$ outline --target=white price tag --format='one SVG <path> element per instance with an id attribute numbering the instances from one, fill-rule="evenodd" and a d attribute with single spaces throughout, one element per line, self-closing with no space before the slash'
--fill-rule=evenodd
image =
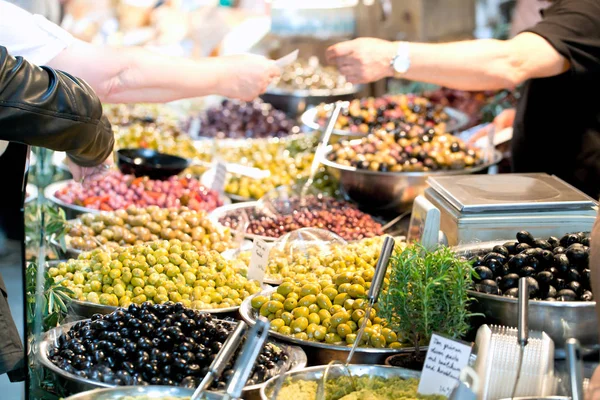
<path id="1" fill-rule="evenodd" d="M 440 395 L 449 396 L 458 383 L 461 370 L 468 365 L 469 358 L 472 350 L 471 346 L 462 342 L 446 338 L 437 334 L 433 334 L 429 344 L 425 362 L 422 372 L 418 389 L 418 393 L 424 395 Z"/>
<path id="2" fill-rule="evenodd" d="M 224 193 L 226 177 L 227 170 L 226 165 L 222 162 L 218 161 L 215 167 L 214 178 L 211 187 L 211 189 L 216 191 L 220 193 Z"/>
<path id="3" fill-rule="evenodd" d="M 268 243 L 261 239 L 255 238 L 248 270 L 248 279 L 257 280 L 262 286 L 264 279 L 264 277 L 269 257 L 270 247 Z"/>

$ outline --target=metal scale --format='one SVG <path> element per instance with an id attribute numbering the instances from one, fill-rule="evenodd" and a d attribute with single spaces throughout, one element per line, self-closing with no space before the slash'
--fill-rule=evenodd
<path id="1" fill-rule="evenodd" d="M 504 239 L 514 239 L 514 235 L 521 230 L 527 230 L 537 237 L 545 237 L 570 232 L 591 231 L 597 214 L 598 202 L 556 177 L 540 173 L 526 174 L 473 175 L 437 177 L 430 177 L 428 181 L 429 187 L 423 196 L 418 196 L 414 203 L 408 237 L 409 240 L 421 240 L 427 247 L 441 242 L 451 246 L 480 241 L 488 241 Z"/>

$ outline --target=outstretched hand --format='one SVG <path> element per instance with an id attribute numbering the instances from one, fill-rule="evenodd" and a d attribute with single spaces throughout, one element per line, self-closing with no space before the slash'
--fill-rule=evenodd
<path id="1" fill-rule="evenodd" d="M 225 97 L 239 99 L 245 101 L 251 101 L 266 91 L 267 88 L 276 77 L 280 76 L 281 70 L 273 61 L 261 56 L 255 55 L 222 56 L 223 67 L 231 71 L 227 82 L 223 82 L 218 92 Z"/>
<path id="2" fill-rule="evenodd" d="M 113 155 L 111 154 L 103 163 L 97 166 L 93 167 L 84 167 L 80 166 L 75 163 L 69 158 L 67 158 L 67 164 L 70 171 L 73 176 L 73 180 L 77 182 L 84 183 L 88 181 L 102 177 L 105 173 L 111 169 L 114 165 Z"/>
<path id="3" fill-rule="evenodd" d="M 394 72 L 391 66 L 391 62 L 397 52 L 398 47 L 397 43 L 374 38 L 359 38 L 353 40 L 339 43 L 328 48 L 326 54 L 327 61 L 331 64 L 335 64 L 339 70 L 346 78 L 350 82 L 355 84 L 370 83 L 393 75 Z"/>

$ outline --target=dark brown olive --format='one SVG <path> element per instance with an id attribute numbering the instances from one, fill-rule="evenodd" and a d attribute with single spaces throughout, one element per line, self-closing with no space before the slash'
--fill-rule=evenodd
<path id="1" fill-rule="evenodd" d="M 568 282 L 575 281 L 579 282 L 581 280 L 581 276 L 578 270 L 574 268 L 570 268 L 567 272 L 566 277 L 566 279 Z"/>
<path id="2" fill-rule="evenodd" d="M 552 286 L 551 285 L 547 288 L 545 297 L 548 298 L 552 298 L 556 297 L 557 293 L 556 289 Z"/>
<path id="3" fill-rule="evenodd" d="M 476 273 L 478 277 L 477 281 L 480 281 L 494 278 L 494 274 L 490 268 L 484 266 L 480 266 L 475 268 L 475 273 Z"/>
<path id="4" fill-rule="evenodd" d="M 548 242 L 553 248 L 559 246 L 560 244 L 560 240 L 557 238 L 553 236 L 552 236 L 548 238 Z"/>
<path id="5" fill-rule="evenodd" d="M 493 252 L 486 254 L 483 259 L 485 264 L 486 263 L 491 260 L 496 260 L 503 264 L 506 262 L 506 257 L 501 254 Z"/>
<path id="6" fill-rule="evenodd" d="M 537 297 L 540 290 L 539 283 L 532 277 L 530 276 L 526 278 L 527 280 L 528 286 L 529 298 L 535 298 Z"/>
<path id="7" fill-rule="evenodd" d="M 539 283 L 545 285 L 550 285 L 554 278 L 553 274 L 551 272 L 547 271 L 544 271 L 537 273 L 536 278 Z"/>
<path id="8" fill-rule="evenodd" d="M 581 296 L 581 300 L 584 301 L 593 301 L 594 298 L 592 292 L 588 290 L 585 290 Z"/>
<path id="9" fill-rule="evenodd" d="M 510 274 L 505 275 L 502 279 L 499 286 L 502 291 L 507 291 L 508 289 L 515 288 L 518 286 L 519 275 L 518 275 L 514 273 L 510 273 Z"/>
<path id="10" fill-rule="evenodd" d="M 500 294 L 500 292 L 498 288 L 498 286 L 494 280 L 491 280 L 487 279 L 489 280 L 484 280 L 479 283 L 475 285 L 475 289 L 479 292 L 490 294 Z"/>
<path id="11" fill-rule="evenodd" d="M 483 257 L 479 256 L 476 256 L 470 259 L 473 267 L 477 267 L 485 264 L 484 263 Z"/>
<path id="12" fill-rule="evenodd" d="M 536 241 L 535 239 L 532 246 L 544 250 L 548 250 L 552 249 L 552 245 L 547 241 L 542 239 L 537 239 Z"/>
<path id="13" fill-rule="evenodd" d="M 553 262 L 554 258 L 554 254 L 549 250 L 543 250 L 540 255 L 539 260 L 545 262 L 543 263 L 549 265 Z"/>
<path id="14" fill-rule="evenodd" d="M 512 288 L 508 290 L 503 292 L 505 296 L 511 297 L 518 298 L 519 293 L 519 289 L 517 288 Z"/>
<path id="15" fill-rule="evenodd" d="M 564 290 L 560 290 L 557 294 L 557 300 L 562 301 L 575 301 L 577 297 L 576 294 L 573 290 L 569 289 L 562 289 Z"/>
<path id="16" fill-rule="evenodd" d="M 589 254 L 585 247 L 581 244 L 576 243 L 569 246 L 566 251 L 566 255 L 571 263 L 579 265 L 587 262 Z"/>
<path id="17" fill-rule="evenodd" d="M 529 266 L 524 266 L 526 267 L 521 268 L 519 272 L 519 276 L 521 277 L 525 277 L 532 276 L 534 275 L 536 271 L 533 267 Z"/>
<path id="18" fill-rule="evenodd" d="M 569 267 L 569 260 L 566 254 L 556 254 L 554 257 L 554 266 L 558 269 L 559 273 L 565 273 L 568 271 Z"/>
<path id="19" fill-rule="evenodd" d="M 498 245 L 494 246 L 492 251 L 499 254 L 504 255 L 502 256 L 507 257 L 509 256 L 509 252 L 507 248 L 505 246 L 501 245 Z"/>
<path id="20" fill-rule="evenodd" d="M 576 281 L 572 281 L 568 283 L 568 289 L 570 289 L 578 295 L 580 295 L 583 291 L 583 290 L 580 283 Z"/>
<path id="21" fill-rule="evenodd" d="M 516 247 L 518 243 L 519 242 L 510 241 L 512 242 L 508 242 L 504 243 L 503 247 L 505 247 L 509 252 L 509 254 L 517 254 Z"/>
<path id="22" fill-rule="evenodd" d="M 525 244 L 532 245 L 534 241 L 534 237 L 529 232 L 525 231 L 521 231 L 516 234 L 517 241 L 521 244 Z"/>
<path id="23" fill-rule="evenodd" d="M 555 279 L 552 286 L 553 286 L 559 291 L 560 291 L 567 288 L 568 284 L 569 283 L 565 280 L 561 278 L 555 278 Z"/>
<path id="24" fill-rule="evenodd" d="M 511 272 L 518 272 L 521 268 L 525 266 L 529 260 L 528 261 L 528 256 L 524 254 L 517 254 L 513 256 L 508 260 L 508 266 Z"/>
<path id="25" fill-rule="evenodd" d="M 590 238 L 588 237 L 586 237 L 582 239 L 581 242 L 582 245 L 587 246 L 589 247 L 590 245 Z"/>
<path id="26" fill-rule="evenodd" d="M 560 239 L 560 244 L 561 246 L 566 248 L 573 244 L 578 243 L 579 243 L 580 239 L 580 237 L 576 234 L 567 234 Z"/>
<path id="27" fill-rule="evenodd" d="M 560 246 L 553 248 L 553 254 L 560 254 L 565 253 L 566 249 L 564 247 Z"/>
<path id="28" fill-rule="evenodd" d="M 491 259 L 487 261 L 486 265 L 493 273 L 496 276 L 501 274 L 501 269 L 503 268 L 503 264 L 499 261 L 495 259 Z"/>
<path id="29" fill-rule="evenodd" d="M 520 253 L 528 249 L 531 249 L 531 247 L 529 244 L 525 243 L 519 243 L 515 248 L 517 253 Z"/>

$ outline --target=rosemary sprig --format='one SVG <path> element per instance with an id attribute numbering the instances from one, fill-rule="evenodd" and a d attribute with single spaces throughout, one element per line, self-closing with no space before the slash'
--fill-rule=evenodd
<path id="1" fill-rule="evenodd" d="M 382 316 L 389 321 L 391 327 L 394 331 L 405 333 L 419 354 L 419 346 L 428 341 L 434 331 L 443 335 L 455 338 L 459 338 L 465 335 L 469 329 L 469 319 L 471 315 L 468 310 L 471 299 L 467 293 L 472 281 L 473 270 L 469 262 L 458 259 L 450 249 L 442 246 L 434 251 L 429 251 L 419 244 L 411 244 L 404 251 L 395 253 L 390 262 L 390 272 L 389 285 L 381 294 L 378 302 Z"/>

